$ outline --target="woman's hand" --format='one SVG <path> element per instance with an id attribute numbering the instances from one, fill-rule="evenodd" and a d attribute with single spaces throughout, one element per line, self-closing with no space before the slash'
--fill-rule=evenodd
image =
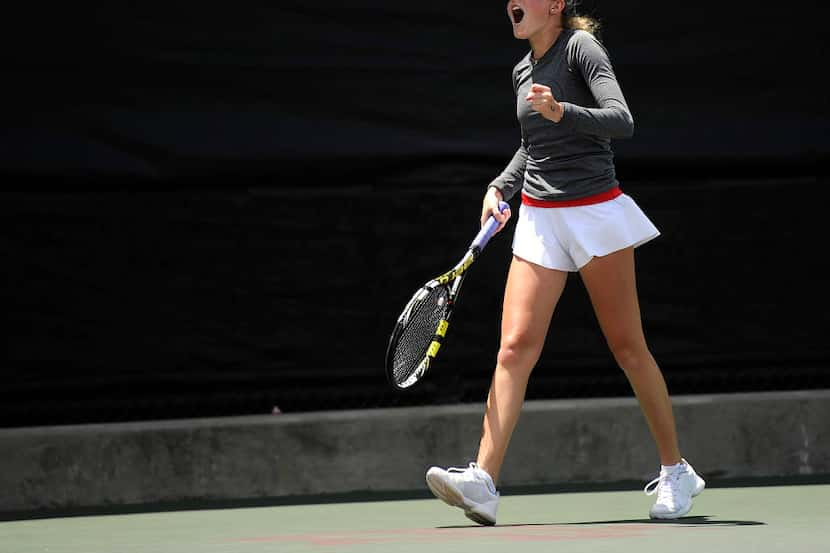
<path id="1" fill-rule="evenodd" d="M 482 227 L 492 214 L 499 223 L 496 233 L 500 232 L 511 216 L 511 211 L 508 207 L 503 213 L 499 210 L 499 202 L 503 200 L 503 194 L 496 188 L 492 186 L 488 188 L 483 200 L 481 216 Z"/>
<path id="2" fill-rule="evenodd" d="M 541 114 L 545 118 L 557 123 L 561 120 L 564 114 L 563 106 L 554 98 L 549 87 L 541 84 L 533 84 L 526 98 L 531 104 L 533 109 Z"/>

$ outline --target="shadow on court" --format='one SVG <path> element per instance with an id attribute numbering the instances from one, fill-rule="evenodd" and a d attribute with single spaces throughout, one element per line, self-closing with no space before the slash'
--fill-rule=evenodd
<path id="1" fill-rule="evenodd" d="M 496 525 L 503 528 L 518 527 L 572 526 L 575 525 L 579 526 L 602 525 L 625 524 L 646 524 L 688 526 L 765 526 L 766 522 L 743 520 L 723 520 L 713 519 L 706 515 L 683 517 L 671 520 L 663 520 L 646 518 L 617 520 L 593 521 L 567 522 L 558 523 L 554 522 L 548 523 L 530 523 L 524 524 L 520 523 Z M 479 525 L 472 525 L 437 526 L 440 529 L 450 529 L 478 527 Z"/>
<path id="2" fill-rule="evenodd" d="M 573 525 L 585 525 L 600 524 L 604 525 L 611 524 L 661 524 L 676 525 L 727 526 L 751 526 L 766 525 L 766 522 L 757 521 L 735 520 L 724 520 L 712 519 L 707 515 L 683 517 L 674 520 L 644 519 L 617 520 L 567 523 Z"/>
<path id="3" fill-rule="evenodd" d="M 438 553 L 538 553 L 545 550 L 572 553 L 666 553 L 730 553 L 749 551 L 756 553 L 825 553 L 830 537 L 826 514 L 830 485 L 726 488 L 708 490 L 696 503 L 701 513 L 672 520 L 651 520 L 644 511 L 650 501 L 628 491 L 529 495 L 505 497 L 501 524 L 488 528 L 468 522 L 461 512 L 435 499 L 394 500 L 186 510 L 0 522 L 0 552 L 41 553 L 49 550 L 64 553 L 112 553 L 119 550 L 134 553 L 176 553 L 200 551 L 215 553 Z"/>

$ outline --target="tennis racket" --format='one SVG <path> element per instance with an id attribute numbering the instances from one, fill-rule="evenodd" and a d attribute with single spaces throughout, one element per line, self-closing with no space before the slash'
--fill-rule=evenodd
<path id="1" fill-rule="evenodd" d="M 451 270 L 429 281 L 416 291 L 405 307 L 397 320 L 387 348 L 385 366 L 389 382 L 395 389 L 406 389 L 421 380 L 434 361 L 446 336 L 450 318 L 463 281 L 468 269 L 479 256 L 498 228 L 499 222 L 491 215 L 474 239 L 463 257 Z M 505 202 L 500 202 L 499 209 L 503 213 L 510 206 Z"/>

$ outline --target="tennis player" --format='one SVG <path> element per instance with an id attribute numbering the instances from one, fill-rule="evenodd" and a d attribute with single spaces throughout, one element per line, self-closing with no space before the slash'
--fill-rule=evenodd
<path id="1" fill-rule="evenodd" d="M 503 227 L 512 214 L 498 211 L 498 202 L 522 194 L 513 242 L 513 255 L 504 295 L 500 347 L 488 396 L 477 460 L 466 467 L 444 469 L 432 466 L 425 475 L 429 488 L 442 501 L 463 509 L 467 517 L 482 525 L 495 525 L 499 496 L 496 485 L 510 438 L 519 417 L 531 371 L 540 357 L 554 309 L 563 292 L 569 272 L 580 273 L 610 350 L 632 386 L 657 447 L 661 465 L 659 476 L 645 487 L 647 495 L 658 495 L 649 513 L 652 518 L 669 519 L 684 516 L 706 484 L 680 453 L 672 407 L 665 381 L 644 339 L 635 280 L 634 249 L 660 235 L 658 230 L 629 195 L 622 192 L 615 175 L 611 140 L 633 136 L 633 119 L 615 75 L 607 51 L 597 37 L 598 21 L 577 15 L 573 0 L 508 0 L 507 9 L 515 38 L 529 40 L 530 51 L 512 70 L 522 143 L 503 172 L 490 183 L 483 200 L 482 223 L 492 214 Z"/>

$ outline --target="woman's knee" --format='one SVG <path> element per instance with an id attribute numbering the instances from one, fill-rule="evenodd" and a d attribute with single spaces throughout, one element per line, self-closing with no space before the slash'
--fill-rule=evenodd
<path id="1" fill-rule="evenodd" d="M 624 341 L 609 342 L 609 347 L 616 362 L 623 371 L 627 373 L 642 370 L 650 365 L 651 354 L 645 344 L 635 340 L 622 340 Z"/>
<path id="2" fill-rule="evenodd" d="M 499 366 L 512 370 L 523 370 L 530 371 L 533 367 L 538 359 L 541 349 L 541 343 L 545 338 L 540 339 L 523 333 L 512 333 L 502 337 L 500 348 L 498 354 L 498 362 Z"/>

